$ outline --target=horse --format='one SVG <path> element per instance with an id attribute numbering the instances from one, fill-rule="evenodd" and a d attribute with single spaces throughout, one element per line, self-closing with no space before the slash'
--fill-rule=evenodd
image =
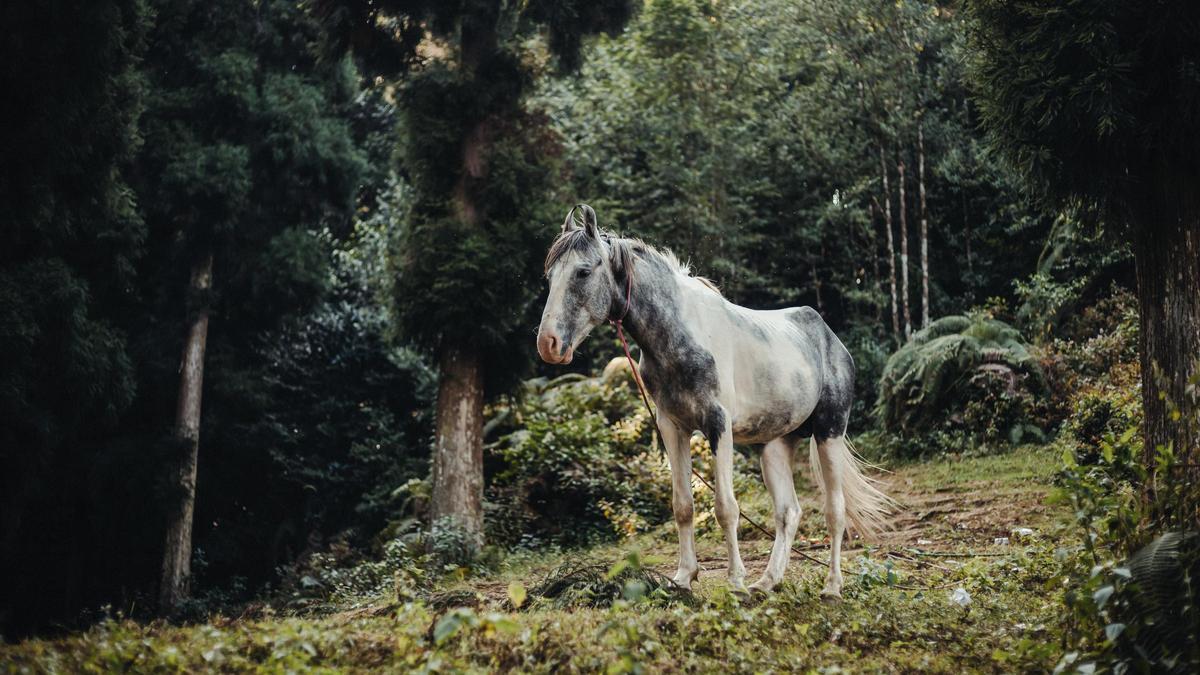
<path id="1" fill-rule="evenodd" d="M 728 546 L 728 581 L 734 593 L 769 592 L 783 579 L 801 514 L 793 480 L 795 450 L 808 437 L 811 468 L 824 498 L 824 514 L 830 537 L 830 561 L 822 598 L 840 599 L 843 582 L 840 561 L 842 540 L 848 525 L 864 537 L 880 532 L 894 503 L 864 471 L 866 465 L 855 453 L 846 436 L 856 371 L 851 355 L 815 309 L 806 306 L 766 311 L 749 309 L 727 301 L 712 282 L 694 275 L 672 252 L 599 228 L 592 207 L 582 204 L 570 209 L 543 265 L 549 289 L 537 336 L 538 355 L 549 364 L 570 364 L 577 346 L 602 322 L 620 323 L 643 351 L 637 369 L 655 405 L 658 428 L 672 472 L 672 507 L 680 544 L 678 568 L 672 579 L 675 587 L 689 592 L 699 573 L 694 536 L 690 437 L 701 432 L 714 450 L 715 513 Z M 733 444 L 762 444 L 761 471 L 773 503 L 775 535 L 766 571 L 747 589 L 738 543 L 739 508 L 732 485 Z"/>

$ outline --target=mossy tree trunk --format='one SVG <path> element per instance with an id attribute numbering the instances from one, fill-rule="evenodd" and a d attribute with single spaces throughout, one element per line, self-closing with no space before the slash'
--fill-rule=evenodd
<path id="1" fill-rule="evenodd" d="M 1134 250 L 1137 270 L 1144 419 L 1145 463 L 1152 473 L 1157 471 L 1156 454 L 1158 446 L 1171 445 L 1181 470 L 1189 473 L 1193 486 L 1200 477 L 1200 435 L 1195 424 L 1172 414 L 1172 408 L 1181 408 L 1184 415 L 1200 416 L 1200 411 L 1186 409 L 1200 400 L 1200 393 L 1188 393 L 1189 381 L 1196 375 L 1200 356 L 1200 190 L 1200 176 L 1164 176 L 1152 181 L 1156 187 L 1146 199 L 1134 237 Z M 1155 486 L 1162 479 L 1148 481 L 1147 497 L 1153 501 Z"/>
<path id="2" fill-rule="evenodd" d="M 209 320 L 209 295 L 212 281 L 213 255 L 208 253 L 202 255 L 192 267 L 188 291 L 189 321 L 180 368 L 180 379 L 175 428 L 179 458 L 172 477 L 173 502 L 169 507 L 159 592 L 159 611 L 164 614 L 172 614 L 189 594 L 193 520 L 195 499 L 205 354 Z"/>

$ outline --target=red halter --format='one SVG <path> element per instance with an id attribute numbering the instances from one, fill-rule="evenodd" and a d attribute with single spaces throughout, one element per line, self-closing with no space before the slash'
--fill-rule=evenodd
<path id="1" fill-rule="evenodd" d="M 638 371 L 637 365 L 632 358 L 629 346 L 623 332 L 623 320 L 628 313 L 631 303 L 632 294 L 633 272 L 632 261 L 626 265 L 627 287 L 626 302 L 620 317 L 614 320 L 609 318 L 609 323 L 616 327 L 618 336 L 629 364 L 631 373 L 643 402 L 657 428 L 657 417 L 650 403 L 645 387 Z"/>

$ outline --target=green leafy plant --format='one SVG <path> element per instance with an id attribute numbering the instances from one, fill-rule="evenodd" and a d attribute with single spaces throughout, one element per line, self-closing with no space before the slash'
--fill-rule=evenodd
<path id="1" fill-rule="evenodd" d="M 669 470 L 661 453 L 655 450 L 651 421 L 636 394 L 623 380 L 611 383 L 570 375 L 548 383 L 536 380 L 528 383 L 522 396 L 492 409 L 492 419 L 498 421 L 498 439 L 487 446 L 489 538 L 498 543 L 513 545 L 546 542 L 569 545 L 630 535 L 666 520 L 670 499 Z"/>
<path id="2" fill-rule="evenodd" d="M 1042 439 L 1035 396 L 1046 390 L 1046 383 L 1038 361 L 1018 331 L 1007 324 L 983 314 L 943 317 L 921 331 L 889 358 L 881 378 L 875 412 L 885 430 L 897 436 L 906 436 L 926 450 L 911 454 L 925 454 L 931 443 L 922 436 L 938 430 L 963 432 L 984 443 L 1005 444 Z"/>

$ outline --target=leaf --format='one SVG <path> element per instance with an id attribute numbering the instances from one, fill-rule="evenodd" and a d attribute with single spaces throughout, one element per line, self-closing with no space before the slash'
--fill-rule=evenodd
<path id="1" fill-rule="evenodd" d="M 527 597 L 527 592 L 525 587 L 520 581 L 514 580 L 508 586 L 507 591 L 508 597 L 515 608 L 519 609 L 524 603 Z"/>
<path id="2" fill-rule="evenodd" d="M 435 643 L 440 646 L 461 629 L 462 626 L 470 620 L 474 618 L 474 614 L 468 609 L 463 608 L 451 612 L 443 616 L 437 623 L 434 628 L 433 635 Z"/>
<path id="3" fill-rule="evenodd" d="M 1122 623 L 1113 623 L 1105 626 L 1105 635 L 1109 642 L 1115 642 L 1116 638 L 1125 630 L 1126 625 Z"/>
<path id="4" fill-rule="evenodd" d="M 1114 592 L 1114 587 L 1110 585 L 1107 585 L 1094 592 L 1092 597 L 1098 609 L 1102 609 L 1106 604 Z"/>

